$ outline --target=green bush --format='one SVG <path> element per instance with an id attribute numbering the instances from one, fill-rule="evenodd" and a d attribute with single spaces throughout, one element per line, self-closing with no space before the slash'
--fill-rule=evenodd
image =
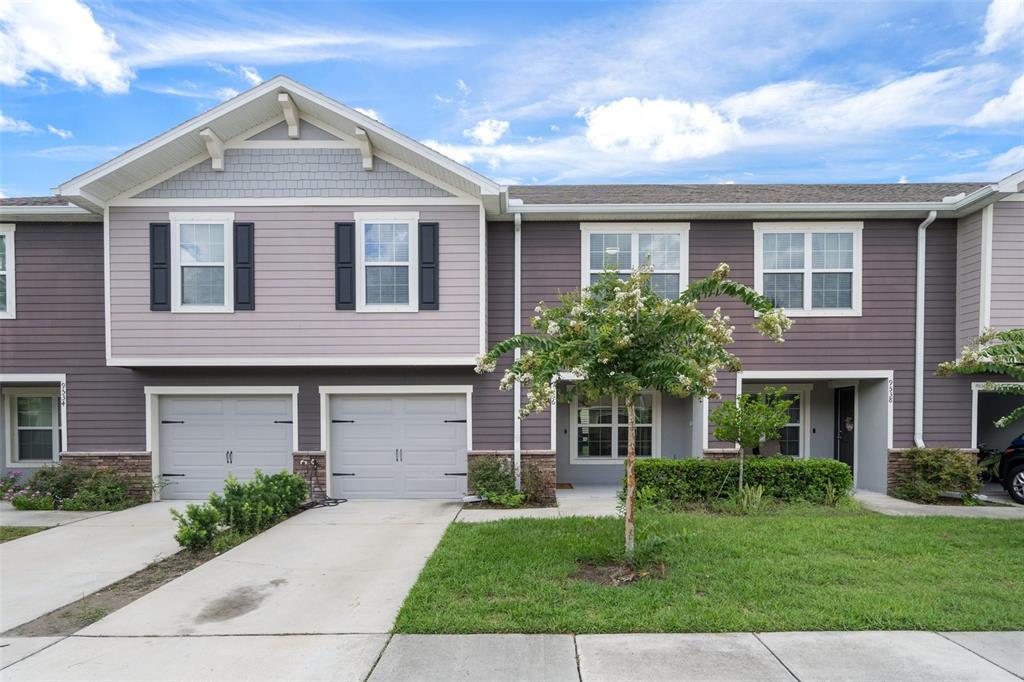
<path id="1" fill-rule="evenodd" d="M 653 490 L 644 494 L 650 502 L 706 502 L 729 496 L 738 486 L 739 460 L 678 459 L 645 459 L 636 462 L 637 491 Z M 763 487 L 763 497 L 789 501 L 798 500 L 820 503 L 836 501 L 836 490 L 846 494 L 852 488 L 852 471 L 845 463 L 830 459 L 793 459 L 786 457 L 748 458 L 745 469 L 744 483 L 751 488 Z M 655 492 L 658 500 L 650 499 Z"/>
<path id="2" fill-rule="evenodd" d="M 59 509 L 71 511 L 114 511 L 128 508 L 136 503 L 129 494 L 130 480 L 124 475 L 112 470 L 81 468 L 62 463 L 56 466 L 43 467 L 35 471 L 27 483 L 25 490 L 42 494 L 50 497 L 54 506 L 37 508 Z"/>
<path id="3" fill-rule="evenodd" d="M 515 476 L 512 464 L 507 458 L 499 457 L 483 457 L 474 459 L 469 466 L 469 474 L 473 490 L 482 498 L 494 504 L 506 507 L 519 507 L 526 501 L 527 495 L 522 492 L 517 492 L 515 488 Z"/>
<path id="4" fill-rule="evenodd" d="M 903 457 L 909 462 L 909 472 L 893 491 L 894 496 L 906 500 L 928 504 L 936 504 L 942 492 L 956 492 L 968 497 L 972 496 L 980 490 L 980 469 L 974 455 L 955 448 L 913 448 L 904 452 Z"/>
<path id="5" fill-rule="evenodd" d="M 23 510 L 54 510 L 56 506 L 54 498 L 45 492 L 30 489 L 26 489 L 14 495 L 11 499 L 11 503 L 16 509 Z"/>
<path id="6" fill-rule="evenodd" d="M 201 504 L 188 504 L 183 513 L 171 508 L 171 514 L 178 524 L 178 528 L 174 536 L 179 545 L 188 549 L 199 549 L 207 546 L 214 541 L 217 536 L 222 530 L 222 519 L 219 511 L 208 503 Z"/>

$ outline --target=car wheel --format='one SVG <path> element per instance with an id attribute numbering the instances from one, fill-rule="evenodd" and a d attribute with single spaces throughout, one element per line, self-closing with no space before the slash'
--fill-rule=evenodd
<path id="1" fill-rule="evenodd" d="M 1007 491 L 1013 500 L 1019 504 L 1024 504 L 1024 463 L 1013 466 L 1009 469 L 1004 480 L 1004 486 Z"/>

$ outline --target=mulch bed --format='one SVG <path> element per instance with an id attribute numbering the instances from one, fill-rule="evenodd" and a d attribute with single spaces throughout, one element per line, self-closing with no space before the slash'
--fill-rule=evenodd
<path id="1" fill-rule="evenodd" d="M 603 586 L 620 587 L 626 587 L 644 579 L 663 579 L 667 573 L 667 567 L 663 562 L 645 569 L 639 570 L 626 563 L 616 561 L 597 564 L 585 561 L 578 561 L 576 571 L 571 577 L 575 579 Z"/>

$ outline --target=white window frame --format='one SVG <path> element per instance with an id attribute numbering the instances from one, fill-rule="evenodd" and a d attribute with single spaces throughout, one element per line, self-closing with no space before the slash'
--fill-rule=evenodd
<path id="1" fill-rule="evenodd" d="M 810 406 L 809 402 L 813 384 L 805 384 L 777 383 L 771 384 L 752 383 L 743 385 L 743 392 L 749 394 L 760 394 L 767 388 L 780 388 L 785 387 L 785 394 L 794 394 L 798 396 L 799 402 L 800 424 L 789 423 L 785 426 L 797 426 L 799 430 L 798 444 L 799 452 L 797 459 L 810 459 Z"/>
<path id="2" fill-rule="evenodd" d="M 621 466 L 626 457 L 618 457 L 618 428 L 627 426 L 625 422 L 618 422 L 618 413 L 619 403 L 617 398 L 611 397 L 613 419 L 613 424 L 601 426 L 611 428 L 612 434 L 612 454 L 611 458 L 583 457 L 579 456 L 578 430 L 579 426 L 579 398 L 574 398 L 571 403 L 570 460 L 571 464 L 588 464 L 603 465 L 612 464 Z M 644 395 L 652 396 L 652 459 L 661 459 L 661 393 L 657 391 L 645 391 Z"/>
<path id="3" fill-rule="evenodd" d="M 182 213 L 174 212 L 170 214 L 171 232 L 171 311 L 175 313 L 234 313 L 234 299 L 233 246 L 234 240 L 233 229 L 235 213 Z M 180 248 L 180 225 L 193 223 L 224 224 L 224 305 L 195 305 L 182 303 Z"/>
<path id="4" fill-rule="evenodd" d="M 355 213 L 356 233 L 355 239 L 356 255 L 356 312 L 367 313 L 403 313 L 418 312 L 419 299 L 418 292 L 419 274 L 418 269 L 419 261 L 418 252 L 419 212 L 390 212 L 386 213 Z M 407 223 L 409 227 L 409 302 L 405 305 L 379 304 L 366 304 L 366 267 L 370 264 L 365 261 L 365 225 L 372 223 Z M 400 262 L 392 263 L 375 263 L 371 265 L 404 265 Z"/>
<path id="5" fill-rule="evenodd" d="M 25 386 L 5 389 L 3 393 L 3 407 L 5 418 L 5 467 L 14 469 L 37 468 L 59 462 L 60 453 L 65 446 L 65 412 L 61 386 Z M 17 397 L 52 397 L 52 425 L 48 427 L 22 427 L 34 430 L 52 430 L 53 455 L 51 460 L 17 460 L 19 429 L 17 421 Z"/>
<path id="6" fill-rule="evenodd" d="M 802 268 L 769 271 L 773 273 L 803 273 L 803 308 L 785 308 L 785 313 L 791 317 L 858 317 L 862 315 L 862 272 L 863 260 L 862 243 L 863 221 L 833 221 L 829 222 L 766 222 L 754 223 L 755 289 L 758 293 L 764 293 L 763 243 L 765 234 L 804 233 L 804 263 Z M 847 269 L 812 268 L 812 245 L 814 233 L 853 233 L 853 256 L 851 308 L 812 308 L 812 285 L 813 273 L 852 272 Z"/>
<path id="7" fill-rule="evenodd" d="M 5 310 L 0 310 L 0 319 L 16 319 L 16 291 L 15 272 L 16 268 L 15 253 L 15 234 L 16 226 L 12 223 L 2 223 L 0 227 L 0 239 L 4 239 L 6 255 L 4 268 L 0 273 L 6 275 L 6 285 L 7 297 Z"/>
<path id="8" fill-rule="evenodd" d="M 631 271 L 635 271 L 641 264 L 640 259 L 639 238 L 640 234 L 674 234 L 680 236 L 680 270 L 657 270 L 654 274 L 679 274 L 679 294 L 688 287 L 688 265 L 689 245 L 688 238 L 690 222 L 645 223 L 619 222 L 617 223 L 581 223 L 581 288 L 590 287 L 591 274 L 602 273 L 604 269 L 594 270 L 590 268 L 590 240 L 592 234 L 631 234 Z M 626 271 L 619 270 L 620 273 L 626 274 Z"/>

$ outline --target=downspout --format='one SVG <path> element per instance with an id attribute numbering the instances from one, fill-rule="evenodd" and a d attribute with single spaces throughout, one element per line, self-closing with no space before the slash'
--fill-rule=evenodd
<path id="1" fill-rule="evenodd" d="M 926 447 L 923 438 L 924 367 L 925 302 L 926 248 L 926 231 L 928 227 L 937 217 L 936 211 L 932 210 L 918 227 L 917 238 L 916 297 L 915 343 L 914 416 L 914 434 L 913 439 L 916 447 Z"/>
<path id="2" fill-rule="evenodd" d="M 514 335 L 520 334 L 522 330 L 521 317 L 521 256 L 522 234 L 522 218 L 520 213 L 514 213 L 514 220 L 514 328 Z M 521 382 L 517 380 L 514 386 L 514 401 L 513 461 L 515 476 L 515 487 L 517 491 L 521 490 L 521 420 L 519 414 L 521 406 Z M 519 360 L 521 352 L 517 347 L 514 352 L 514 359 Z"/>

